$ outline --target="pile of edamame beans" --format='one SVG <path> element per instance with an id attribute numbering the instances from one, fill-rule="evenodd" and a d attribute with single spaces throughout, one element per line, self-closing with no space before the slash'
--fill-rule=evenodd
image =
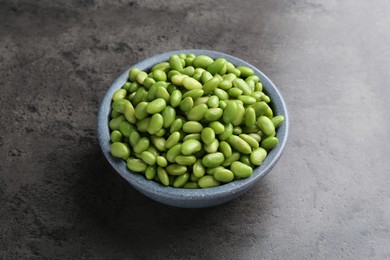
<path id="1" fill-rule="evenodd" d="M 244 66 L 235 66 L 224 58 L 213 59 L 207 55 L 181 54 L 170 56 L 169 60 L 154 65 L 148 73 L 133 67 L 129 72 L 128 81 L 113 94 L 111 119 L 109 125 L 111 132 L 111 144 L 110 149 L 112 156 L 125 160 L 129 170 L 145 175 L 145 179 L 154 180 L 165 186 L 180 188 L 208 188 L 217 186 L 251 176 L 254 168 L 262 164 L 268 152 L 278 144 L 275 130 L 284 120 L 283 115 L 275 115 L 269 105 L 271 100 L 263 91 L 263 85 L 252 69 Z"/>

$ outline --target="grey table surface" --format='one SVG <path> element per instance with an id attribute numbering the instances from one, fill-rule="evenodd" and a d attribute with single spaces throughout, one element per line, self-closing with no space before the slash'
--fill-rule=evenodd
<path id="1" fill-rule="evenodd" d="M 365 1 L 361 0 L 329 1 L 312 0 L 218 1 L 112 1 L 100 0 L 78 1 L 0 1 L 0 259 L 390 259 L 390 179 L 389 175 L 390 17 L 390 2 L 386 0 Z M 203 209 L 182 209 L 165 206 L 150 200 L 137 192 L 113 171 L 100 152 L 96 135 L 96 118 L 99 102 L 113 79 L 131 65 L 147 57 L 167 51 L 192 48 L 216 50 L 242 58 L 264 71 L 280 89 L 289 108 L 291 121 L 290 137 L 283 156 L 275 168 L 257 185 L 242 197 L 221 206 Z"/>

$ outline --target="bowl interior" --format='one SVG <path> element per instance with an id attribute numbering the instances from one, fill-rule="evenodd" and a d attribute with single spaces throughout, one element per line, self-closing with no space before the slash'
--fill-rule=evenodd
<path id="1" fill-rule="evenodd" d="M 281 95 L 275 86 L 267 76 L 258 69 L 250 64 L 240 59 L 220 52 L 205 50 L 179 50 L 165 53 L 148 58 L 134 65 L 120 75 L 112 84 L 107 91 L 101 103 L 98 115 L 98 136 L 100 145 L 103 153 L 114 169 L 136 189 L 148 197 L 165 204 L 180 207 L 191 207 L 191 208 L 212 206 L 220 204 L 235 198 L 251 187 L 271 170 L 279 159 L 286 143 L 288 134 L 288 114 L 286 106 Z M 125 161 L 113 157 L 110 153 L 110 130 L 108 124 L 111 111 L 111 99 L 114 92 L 122 87 L 127 80 L 129 69 L 136 68 L 146 71 L 150 70 L 153 65 L 160 62 L 167 61 L 169 56 L 180 53 L 192 53 L 196 55 L 204 54 L 210 56 L 214 59 L 222 57 L 228 60 L 236 66 L 242 65 L 252 68 L 257 76 L 259 76 L 264 87 L 264 91 L 272 100 L 272 108 L 275 115 L 284 115 L 285 121 L 277 128 L 277 136 L 279 140 L 279 144 L 273 149 L 269 153 L 263 163 L 259 167 L 255 168 L 253 174 L 248 178 L 234 181 L 217 187 L 205 189 L 187 189 L 168 187 L 163 186 L 156 182 L 148 180 L 142 175 L 134 173 L 127 169 Z"/>

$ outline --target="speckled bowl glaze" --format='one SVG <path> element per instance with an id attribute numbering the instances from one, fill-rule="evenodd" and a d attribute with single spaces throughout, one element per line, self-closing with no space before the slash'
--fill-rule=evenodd
<path id="1" fill-rule="evenodd" d="M 98 114 L 98 123 L 97 125 L 99 142 L 103 153 L 114 169 L 137 190 L 153 200 L 169 205 L 177 207 L 190 208 L 200 208 L 218 205 L 229 201 L 239 196 L 251 188 L 274 167 L 281 155 L 286 143 L 288 135 L 289 123 L 288 111 L 281 95 L 275 86 L 267 76 L 258 69 L 250 64 L 240 59 L 220 52 L 205 50 L 180 50 L 165 53 L 148 58 L 134 65 L 120 75 L 112 84 L 108 89 L 102 100 Z M 110 153 L 110 132 L 108 124 L 111 111 L 111 99 L 114 92 L 121 87 L 127 80 L 129 70 L 134 67 L 143 70 L 150 70 L 153 65 L 168 60 L 171 55 L 181 53 L 194 53 L 195 55 L 206 54 L 214 59 L 222 57 L 228 60 L 236 66 L 244 65 L 253 69 L 255 74 L 259 76 L 264 87 L 264 92 L 271 98 L 272 102 L 271 106 L 275 114 L 284 116 L 285 120 L 277 130 L 277 136 L 279 140 L 279 144 L 275 148 L 271 150 L 261 166 L 255 168 L 253 174 L 248 178 L 231 182 L 217 187 L 205 189 L 190 189 L 167 187 L 163 186 L 156 182 L 148 180 L 142 175 L 134 173 L 127 169 L 125 161 L 113 157 Z"/>

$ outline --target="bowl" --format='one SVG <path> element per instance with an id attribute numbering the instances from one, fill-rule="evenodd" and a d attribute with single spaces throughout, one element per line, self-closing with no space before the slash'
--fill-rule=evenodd
<path id="1" fill-rule="evenodd" d="M 233 56 L 219 52 L 207 50 L 180 50 L 160 54 L 146 59 L 134 65 L 122 73 L 110 86 L 104 96 L 101 102 L 98 114 L 98 121 L 97 125 L 98 137 L 102 152 L 113 168 L 134 188 L 146 196 L 161 203 L 172 206 L 186 208 L 198 208 L 214 206 L 224 203 L 236 198 L 253 187 L 257 183 L 273 168 L 279 159 L 285 146 L 287 140 L 289 127 L 288 112 L 285 103 L 279 91 L 269 78 L 261 71 L 247 62 Z M 260 166 L 255 168 L 253 174 L 249 177 L 245 179 L 235 180 L 229 183 L 216 187 L 204 189 L 186 189 L 182 188 L 166 187 L 154 181 L 148 180 L 142 175 L 134 173 L 127 169 L 125 161 L 113 157 L 110 153 L 110 131 L 108 126 L 111 110 L 111 99 L 114 92 L 122 87 L 128 78 L 128 73 L 131 68 L 137 68 L 141 70 L 149 70 L 155 64 L 168 60 L 171 55 L 181 53 L 192 53 L 196 55 L 204 54 L 214 58 L 225 58 L 236 66 L 242 65 L 252 68 L 257 76 L 259 76 L 264 87 L 264 91 L 271 99 L 271 106 L 275 114 L 285 116 L 285 121 L 277 128 L 277 136 L 279 140 L 279 144 L 269 152 L 266 158 Z"/>

